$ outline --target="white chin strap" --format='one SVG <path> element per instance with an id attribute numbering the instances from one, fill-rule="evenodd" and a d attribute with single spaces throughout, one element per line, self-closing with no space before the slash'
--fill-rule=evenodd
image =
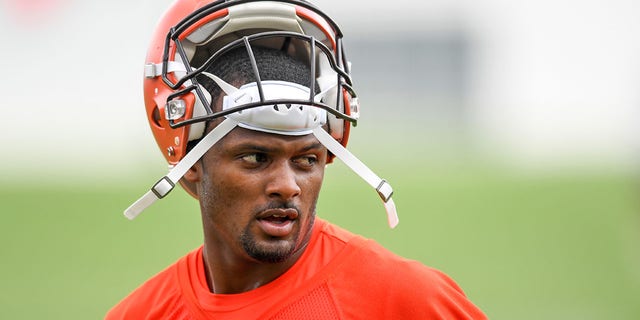
<path id="1" fill-rule="evenodd" d="M 230 119 L 226 119 L 217 126 L 202 139 L 196 145 L 183 159 L 170 170 L 168 174 L 160 179 L 151 189 L 124 211 L 124 215 L 131 220 L 138 216 L 142 211 L 159 199 L 164 198 L 174 187 L 184 175 L 212 146 L 238 125 L 237 121 Z"/>
<path id="2" fill-rule="evenodd" d="M 379 177 L 362 162 L 339 143 L 328 133 L 320 127 L 316 127 L 313 131 L 314 136 L 330 151 L 377 191 L 383 201 L 386 210 L 388 223 L 391 228 L 395 228 L 398 224 L 399 220 L 394 202 L 392 198 L 393 190 L 389 183 L 385 180 Z"/>
<path id="3" fill-rule="evenodd" d="M 237 126 L 257 131 L 287 135 L 303 135 L 312 133 L 328 150 L 341 160 L 378 192 L 383 201 L 387 213 L 388 223 L 391 228 L 396 227 L 399 221 L 395 205 L 391 198 L 393 191 L 390 185 L 384 180 L 379 177 L 321 127 L 325 124 L 326 112 L 320 108 L 303 105 L 290 105 L 286 106 L 272 105 L 266 105 L 227 115 L 226 119 L 205 136 L 191 151 L 147 192 L 138 200 L 125 210 L 124 214 L 128 219 L 133 219 L 154 202 L 166 196 L 193 165 L 216 143 Z M 245 85 L 238 89 L 224 82 L 220 79 L 212 75 L 207 75 L 220 85 L 227 95 L 224 97 L 223 110 L 247 103 L 260 101 L 259 92 L 255 83 Z M 299 85 L 280 81 L 265 81 L 262 86 L 263 93 L 266 101 L 280 97 L 308 98 L 309 89 Z M 316 99 L 321 99 L 325 92 L 316 95 Z"/>

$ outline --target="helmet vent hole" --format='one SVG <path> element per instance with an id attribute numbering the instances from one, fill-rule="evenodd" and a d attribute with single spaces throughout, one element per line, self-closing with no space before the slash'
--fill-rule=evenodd
<path id="1" fill-rule="evenodd" d="M 152 118 L 153 124 L 159 127 L 161 127 L 160 123 L 159 122 L 161 118 L 159 109 L 158 109 L 157 105 L 155 106 L 154 107 L 152 113 Z"/>

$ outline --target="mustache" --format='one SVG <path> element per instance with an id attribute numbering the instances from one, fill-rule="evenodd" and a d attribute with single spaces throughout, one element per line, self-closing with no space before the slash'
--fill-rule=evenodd
<path id="1" fill-rule="evenodd" d="M 291 202 L 276 201 L 272 201 L 261 207 L 256 210 L 256 212 L 262 212 L 267 210 L 276 209 L 295 209 L 299 214 L 301 210 L 293 203 Z"/>

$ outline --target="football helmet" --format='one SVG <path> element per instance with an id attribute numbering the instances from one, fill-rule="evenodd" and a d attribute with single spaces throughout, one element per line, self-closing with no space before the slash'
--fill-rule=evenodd
<path id="1" fill-rule="evenodd" d="M 147 118 L 156 141 L 170 167 L 170 172 L 156 183 L 148 192 L 125 211 L 125 216 L 132 219 L 153 202 L 167 195 L 186 172 L 207 150 L 227 133 L 237 126 L 265 132 L 288 135 L 314 134 L 332 155 L 339 158 L 377 190 L 387 209 L 389 223 L 393 228 L 398 222 L 395 206 L 391 197 L 393 189 L 346 149 L 351 125 L 355 125 L 359 117 L 359 105 L 350 74 L 350 64 L 346 57 L 340 29 L 334 21 L 310 2 L 299 0 L 177 0 L 166 12 L 160 20 L 150 43 L 144 67 L 144 98 Z M 309 86 L 284 81 L 262 80 L 253 52 L 257 46 L 280 50 L 309 66 Z M 222 55 L 238 48 L 245 48 L 252 67 L 255 81 L 237 88 L 209 71 Z M 223 96 L 221 110 L 215 110 L 210 92 L 199 81 L 204 77 L 213 82 Z M 206 135 L 206 122 L 215 119 L 225 119 Z M 188 151 L 187 143 L 198 143 Z"/>

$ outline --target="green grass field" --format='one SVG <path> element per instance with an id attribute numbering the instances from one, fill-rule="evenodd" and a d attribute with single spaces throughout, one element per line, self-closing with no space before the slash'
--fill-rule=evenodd
<path id="1" fill-rule="evenodd" d="M 401 220 L 398 229 L 388 231 L 384 211 L 375 193 L 340 163 L 329 168 L 318 211 L 321 217 L 378 241 L 399 254 L 422 261 L 451 275 L 492 319 L 640 319 L 640 215 L 637 179 L 627 174 L 589 171 L 562 176 L 505 174 L 501 170 L 460 166 L 387 166 L 382 174 L 392 182 Z M 93 179 L 91 183 L 56 187 L 51 183 L 36 185 L 3 183 L 0 187 L 0 201 L 2 205 L 0 283 L 0 319 L 98 319 L 115 303 L 144 280 L 202 242 L 197 204 L 180 189 L 156 204 L 134 221 L 127 221 L 121 212 L 158 177 L 154 176 L 133 179 L 122 186 Z"/>

